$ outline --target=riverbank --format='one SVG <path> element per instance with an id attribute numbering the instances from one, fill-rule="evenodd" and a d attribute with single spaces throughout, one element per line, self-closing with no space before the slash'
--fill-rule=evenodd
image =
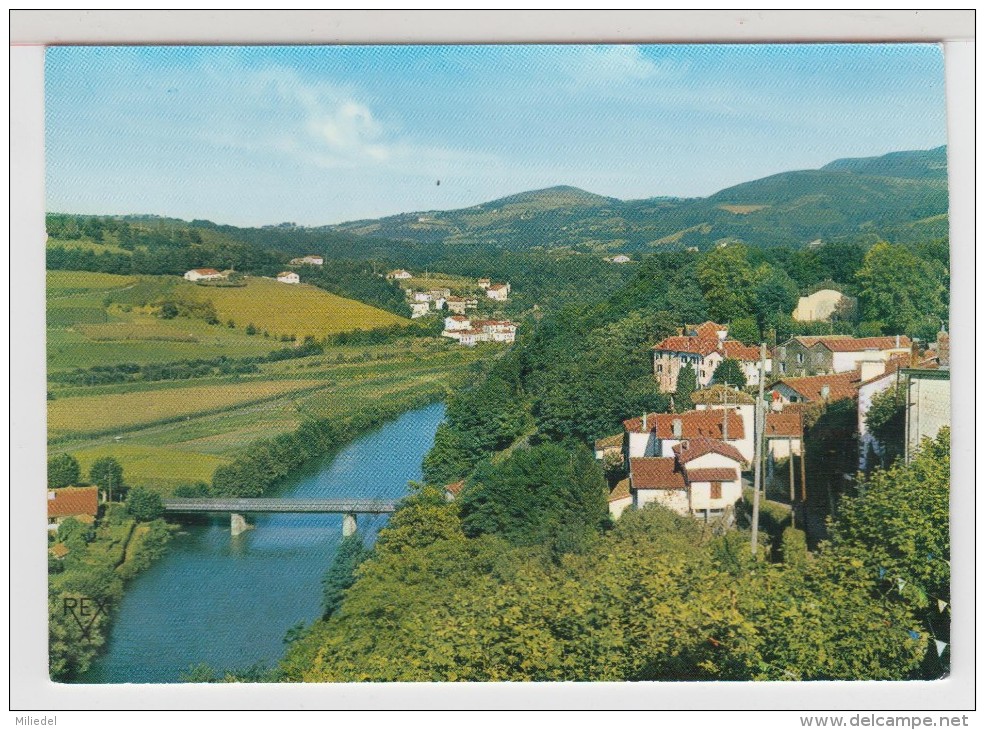
<path id="1" fill-rule="evenodd" d="M 300 622 L 309 624 L 321 615 L 321 581 L 341 540 L 341 515 L 257 515 L 254 529 L 232 539 L 227 517 L 183 524 L 164 555 L 126 587 L 103 653 L 79 683 L 178 682 L 202 665 L 238 673 L 261 663 L 274 667 L 283 654 L 285 634 Z M 444 405 L 436 402 L 404 413 L 376 428 L 365 431 L 329 455 L 306 463 L 277 485 L 277 495 L 292 498 L 345 497 L 399 499 L 407 494 L 407 483 L 421 479 L 420 464 L 444 415 Z M 359 532 L 370 545 L 386 517 L 359 517 Z"/>
<path id="2" fill-rule="evenodd" d="M 49 552 L 49 671 L 52 681 L 71 681 L 88 670 L 105 644 L 115 610 L 123 596 L 125 585 L 166 553 L 167 545 L 177 528 L 160 519 L 147 522 L 139 522 L 128 515 L 123 504 L 109 505 L 97 525 L 89 525 L 70 519 L 63 523 L 58 534 L 58 549 Z"/>

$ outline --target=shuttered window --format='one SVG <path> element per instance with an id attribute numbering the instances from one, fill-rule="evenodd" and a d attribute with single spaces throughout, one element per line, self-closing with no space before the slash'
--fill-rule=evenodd
<path id="1" fill-rule="evenodd" d="M 722 487 L 721 482 L 711 482 L 711 488 L 710 499 L 721 499 L 722 495 Z"/>

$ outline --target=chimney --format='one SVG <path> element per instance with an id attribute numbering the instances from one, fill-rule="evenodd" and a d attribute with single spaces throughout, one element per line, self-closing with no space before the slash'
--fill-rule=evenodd
<path id="1" fill-rule="evenodd" d="M 861 382 L 865 382 L 875 377 L 884 373 L 886 368 L 886 362 L 881 360 L 868 360 L 859 362 L 860 370 L 860 378 Z"/>
<path id="2" fill-rule="evenodd" d="M 898 333 L 895 337 L 895 347 L 898 348 L 900 347 L 900 336 Z"/>
<path id="3" fill-rule="evenodd" d="M 674 418 L 672 422 L 672 432 L 674 440 L 680 440 L 682 437 L 682 419 L 678 418 Z"/>
<path id="4" fill-rule="evenodd" d="M 647 418 L 647 414 L 645 411 L 642 418 L 642 429 L 644 433 L 648 430 L 647 425 L 648 423 Z"/>
<path id="5" fill-rule="evenodd" d="M 726 441 L 728 440 L 728 431 L 729 413 L 729 409 L 723 409 L 723 416 L 722 439 Z"/>
<path id="6" fill-rule="evenodd" d="M 821 387 L 820 396 L 823 401 L 827 402 L 830 395 L 830 386 L 826 384 Z"/>

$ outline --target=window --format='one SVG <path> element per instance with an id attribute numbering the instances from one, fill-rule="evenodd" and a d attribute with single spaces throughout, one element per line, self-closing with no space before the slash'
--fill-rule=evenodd
<path id="1" fill-rule="evenodd" d="M 663 373 L 663 364 L 658 363 L 656 366 L 656 372 L 659 373 Z"/>
<path id="2" fill-rule="evenodd" d="M 801 365 L 804 361 L 804 353 L 800 352 L 801 353 L 797 353 L 797 363 Z"/>
<path id="3" fill-rule="evenodd" d="M 722 487 L 721 482 L 711 482 L 711 488 L 710 499 L 722 499 Z"/>

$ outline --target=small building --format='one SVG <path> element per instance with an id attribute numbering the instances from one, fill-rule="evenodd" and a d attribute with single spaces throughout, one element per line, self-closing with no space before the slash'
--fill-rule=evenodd
<path id="1" fill-rule="evenodd" d="M 488 278 L 478 278 L 477 284 L 480 288 L 484 289 L 488 289 L 491 284 L 491 280 Z"/>
<path id="2" fill-rule="evenodd" d="M 633 496 L 631 492 L 629 476 L 617 482 L 611 489 L 608 498 L 608 507 L 609 513 L 613 519 L 618 520 L 621 516 L 625 509 L 633 504 Z"/>
<path id="3" fill-rule="evenodd" d="M 488 341 L 511 343 L 515 341 L 516 325 L 508 320 L 479 320 L 474 323 L 475 327 L 481 330 L 484 334 L 488 335 Z"/>
<path id="4" fill-rule="evenodd" d="M 70 554 L 70 550 L 64 543 L 56 542 L 50 547 L 48 551 L 51 556 L 57 560 L 62 560 Z"/>
<path id="5" fill-rule="evenodd" d="M 904 457 L 906 463 L 910 463 L 923 438 L 935 438 L 940 430 L 951 425 L 951 395 L 949 366 L 936 369 L 924 369 L 906 368 L 902 372 L 906 380 L 907 403 L 906 407 Z"/>
<path id="6" fill-rule="evenodd" d="M 320 255 L 315 255 L 306 255 L 302 257 L 293 259 L 289 262 L 292 266 L 304 265 L 323 266 L 324 262 L 324 258 Z"/>
<path id="7" fill-rule="evenodd" d="M 799 321 L 830 321 L 839 308 L 849 305 L 851 300 L 839 291 L 831 289 L 822 289 L 808 296 L 799 298 L 797 306 L 792 315 L 793 319 Z"/>
<path id="8" fill-rule="evenodd" d="M 868 413 L 872 406 L 875 396 L 890 388 L 902 385 L 904 380 L 901 370 L 909 364 L 909 357 L 899 356 L 887 361 L 866 361 L 861 363 L 857 410 L 858 414 L 859 454 L 859 470 L 866 471 L 871 465 L 867 462 L 870 450 L 879 456 L 883 455 L 882 445 L 870 433 L 866 422 Z"/>
<path id="9" fill-rule="evenodd" d="M 48 491 L 47 513 L 49 530 L 56 530 L 64 519 L 71 517 L 88 521 L 95 518 L 98 514 L 99 496 L 97 486 L 89 487 L 67 487 Z"/>
<path id="10" fill-rule="evenodd" d="M 764 440 L 768 456 L 772 461 L 788 458 L 791 454 L 802 455 L 803 432 L 803 425 L 802 414 L 794 408 L 779 412 L 773 411 L 767 412 L 765 421 Z"/>
<path id="11" fill-rule="evenodd" d="M 290 284 L 296 284 L 300 283 L 299 275 L 295 272 L 282 272 L 277 275 L 276 279 L 278 282 Z"/>
<path id="12" fill-rule="evenodd" d="M 408 291 L 408 294 L 414 302 L 432 302 L 432 297 L 429 292 L 421 291 Z"/>
<path id="13" fill-rule="evenodd" d="M 492 284 L 486 288 L 486 296 L 491 299 L 498 301 L 507 301 L 510 293 L 510 285 L 507 283 L 498 283 L 496 284 Z"/>
<path id="14" fill-rule="evenodd" d="M 461 315 L 453 315 L 445 318 L 444 323 L 444 327 L 445 331 L 458 331 L 472 329 L 472 325 L 469 318 Z"/>
<path id="15" fill-rule="evenodd" d="M 456 314 L 465 315 L 467 299 L 455 296 L 448 296 L 445 300 L 445 304 L 448 311 Z"/>
<path id="16" fill-rule="evenodd" d="M 465 303 L 465 309 L 478 309 L 478 299 L 474 298 L 466 298 Z"/>
<path id="17" fill-rule="evenodd" d="M 463 480 L 446 485 L 444 489 L 445 499 L 450 502 L 455 500 L 461 492 L 465 485 L 465 481 Z"/>
<path id="18" fill-rule="evenodd" d="M 430 310 L 430 302 L 426 301 L 421 302 L 415 301 L 410 303 L 411 311 L 411 318 L 419 318 L 427 315 Z"/>
<path id="19" fill-rule="evenodd" d="M 471 347 L 476 345 L 480 342 L 484 342 L 488 341 L 488 337 L 482 330 L 473 328 L 474 329 L 460 330 L 458 340 L 462 345 Z"/>
<path id="20" fill-rule="evenodd" d="M 861 376 L 859 370 L 853 372 L 781 379 L 768 386 L 773 402 L 781 405 L 789 403 L 826 403 L 848 398 L 857 399 Z"/>
<path id="21" fill-rule="evenodd" d="M 611 263 L 622 264 L 631 262 L 632 260 L 628 255 L 620 254 L 608 259 Z"/>
<path id="22" fill-rule="evenodd" d="M 739 362 L 748 386 L 759 386 L 759 373 L 760 355 L 759 348 L 746 345 L 737 340 L 727 340 L 722 342 L 720 348 L 725 358 L 730 358 Z M 772 373 L 773 364 L 771 353 L 767 350 L 763 370 L 767 375 Z"/>
<path id="23" fill-rule="evenodd" d="M 595 456 L 597 460 L 604 460 L 606 456 L 610 456 L 615 453 L 621 453 L 624 445 L 625 433 L 619 433 L 611 436 L 596 440 L 594 443 Z"/>
<path id="24" fill-rule="evenodd" d="M 428 291 L 433 300 L 440 299 L 446 299 L 450 296 L 451 292 L 448 288 L 434 288 Z"/>
<path id="25" fill-rule="evenodd" d="M 776 348 L 777 374 L 783 376 L 806 376 L 848 372 L 858 368 L 860 362 L 867 360 L 887 360 L 895 355 L 908 354 L 912 346 L 910 339 L 902 335 L 860 338 L 843 335 L 827 335 L 823 336 L 800 336 L 792 338 Z"/>
<path id="26" fill-rule="evenodd" d="M 226 277 L 223 273 L 213 268 L 201 268 L 187 271 L 183 276 L 184 279 L 192 282 L 201 281 L 208 281 L 225 279 Z"/>
<path id="27" fill-rule="evenodd" d="M 404 280 L 408 279 L 413 278 L 413 275 L 408 271 L 401 269 L 397 269 L 399 270 L 394 270 L 387 273 L 386 278 L 389 280 Z"/>

